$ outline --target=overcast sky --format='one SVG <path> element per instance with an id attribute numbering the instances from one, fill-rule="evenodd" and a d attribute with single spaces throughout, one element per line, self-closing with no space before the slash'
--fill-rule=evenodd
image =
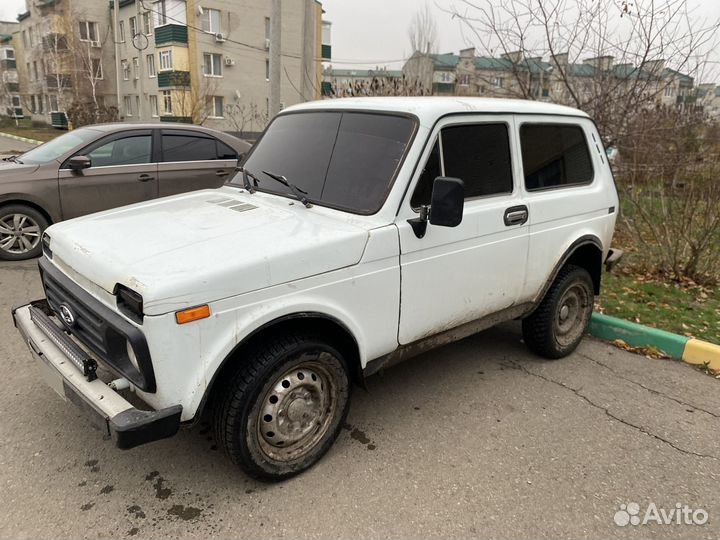
<path id="1" fill-rule="evenodd" d="M 411 54 L 407 32 L 411 20 L 415 13 L 423 5 L 423 0 L 322 0 L 326 13 L 325 18 L 333 23 L 332 39 L 334 67 L 374 68 L 376 64 L 397 68 L 402 66 L 402 61 Z M 450 10 L 452 4 L 460 5 L 459 0 L 431 0 L 430 4 L 435 13 L 439 32 L 438 49 L 442 52 L 456 52 L 465 47 L 474 45 L 469 36 L 463 36 L 460 23 L 442 9 Z M 695 14 L 707 21 L 720 18 L 720 0 L 688 0 L 695 9 Z M 25 0 L 0 0 L 0 19 L 14 20 L 18 12 L 24 11 Z M 720 63 L 720 52 L 712 60 Z"/>

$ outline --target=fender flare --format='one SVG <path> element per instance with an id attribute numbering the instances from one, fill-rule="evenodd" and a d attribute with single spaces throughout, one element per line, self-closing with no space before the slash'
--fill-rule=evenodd
<path id="1" fill-rule="evenodd" d="M 587 245 L 591 245 L 599 249 L 601 253 L 600 272 L 602 268 L 602 257 L 603 249 L 602 242 L 596 235 L 584 235 L 575 240 L 566 250 L 561 258 L 557 262 L 552 271 L 539 293 L 533 301 L 536 306 L 541 302 L 550 287 L 563 267 L 577 250 L 582 247 Z"/>
<path id="2" fill-rule="evenodd" d="M 238 351 L 257 335 L 278 325 L 290 321 L 308 319 L 324 319 L 342 328 L 347 335 L 352 339 L 356 349 L 359 355 L 359 345 L 355 336 L 346 325 L 336 317 L 319 312 L 297 312 L 278 317 L 257 327 L 240 340 L 226 355 L 217 367 L 204 391 L 203 395 L 196 409 L 192 420 L 188 421 L 185 425 L 191 426 L 198 422 L 203 413 L 209 398 L 212 393 L 219 376 L 235 356 Z M 349 377 L 362 377 L 359 358 L 355 365 L 349 365 L 350 372 Z"/>

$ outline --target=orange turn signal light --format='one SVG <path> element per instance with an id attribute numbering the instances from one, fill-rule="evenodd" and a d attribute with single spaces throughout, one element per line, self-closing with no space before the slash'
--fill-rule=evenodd
<path id="1" fill-rule="evenodd" d="M 210 317 L 210 310 L 208 305 L 204 305 L 176 312 L 175 314 L 176 322 L 180 325 L 203 319 Z"/>

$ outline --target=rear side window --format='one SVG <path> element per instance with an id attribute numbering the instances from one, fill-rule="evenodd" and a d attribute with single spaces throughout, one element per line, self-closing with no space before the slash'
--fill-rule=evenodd
<path id="1" fill-rule="evenodd" d="M 513 189 L 513 181 L 508 129 L 507 124 L 484 124 L 452 126 L 443 129 L 425 165 L 416 188 L 411 199 L 411 204 L 415 209 L 430 203 L 433 181 L 439 176 L 459 178 L 465 183 L 465 199 L 494 195 L 511 193 Z"/>
<path id="2" fill-rule="evenodd" d="M 592 183 L 594 173 L 585 137 L 582 128 L 576 125 L 552 124 L 524 124 L 520 131 L 521 146 L 526 189 L 530 191 L 573 185 Z"/>
<path id="3" fill-rule="evenodd" d="M 217 159 L 216 141 L 212 138 L 187 135 L 163 134 L 162 139 L 162 154 L 164 162 L 195 161 L 213 160 Z"/>

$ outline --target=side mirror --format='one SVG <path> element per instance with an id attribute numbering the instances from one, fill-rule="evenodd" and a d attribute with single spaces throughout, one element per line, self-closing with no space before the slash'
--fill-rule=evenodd
<path id="1" fill-rule="evenodd" d="M 431 224 L 439 226 L 450 227 L 456 227 L 461 223 L 463 218 L 464 200 L 465 195 L 464 184 L 462 180 L 455 178 L 437 177 L 434 182 L 433 186 L 429 219 Z"/>
<path id="2" fill-rule="evenodd" d="M 91 167 L 92 163 L 90 158 L 86 156 L 75 156 L 69 159 L 68 165 L 70 169 L 74 171 L 78 171 L 86 169 Z"/>
<path id="3" fill-rule="evenodd" d="M 448 227 L 456 227 L 462 222 L 463 216 L 465 192 L 463 181 L 457 178 L 437 177 L 433 183 L 433 187 L 430 206 L 423 206 L 420 210 L 420 214 L 417 218 L 409 219 L 408 222 L 412 228 L 417 238 L 424 238 L 428 222 L 434 225 Z"/>

